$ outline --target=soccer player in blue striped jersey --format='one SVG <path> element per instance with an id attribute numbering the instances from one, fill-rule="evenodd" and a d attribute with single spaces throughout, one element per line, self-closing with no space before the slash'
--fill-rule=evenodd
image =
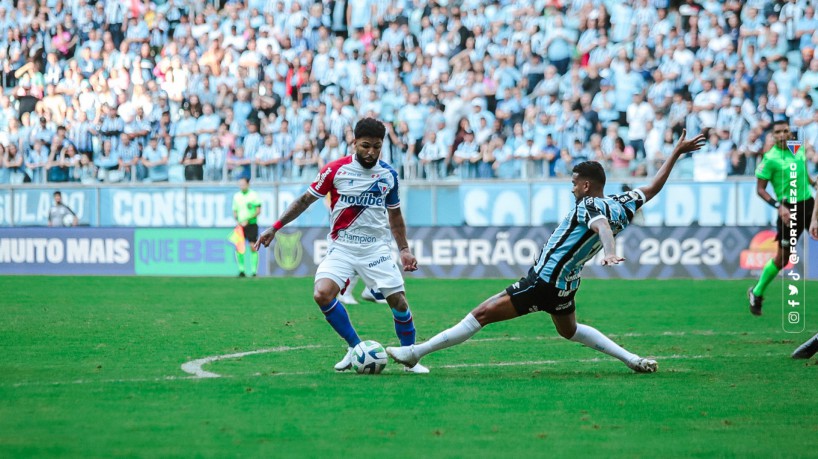
<path id="1" fill-rule="evenodd" d="M 633 191 L 606 197 L 603 193 L 606 178 L 604 170 L 598 162 L 588 160 L 573 167 L 572 182 L 576 205 L 549 238 L 536 262 L 527 275 L 501 292 L 484 301 L 456 325 L 436 335 L 424 343 L 399 347 L 387 347 L 386 352 L 396 361 L 408 366 L 414 365 L 427 354 L 459 344 L 469 339 L 486 325 L 519 317 L 532 312 L 544 311 L 549 313 L 558 333 L 563 337 L 615 357 L 637 372 L 655 372 L 658 364 L 653 360 L 641 357 L 622 348 L 595 328 L 576 322 L 574 297 L 580 284 L 580 273 L 585 263 L 602 249 L 604 253 L 603 266 L 617 265 L 625 259 L 616 254 L 615 236 L 627 227 L 640 207 L 660 192 L 677 160 L 684 154 L 701 149 L 706 139 L 701 134 L 688 141 L 684 130 L 670 157 L 656 174 L 651 184 Z"/>

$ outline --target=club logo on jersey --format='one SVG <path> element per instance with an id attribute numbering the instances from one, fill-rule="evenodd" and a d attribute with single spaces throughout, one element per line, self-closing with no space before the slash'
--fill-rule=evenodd
<path id="1" fill-rule="evenodd" d="M 277 233 L 275 240 L 274 253 L 276 263 L 282 268 L 288 271 L 296 269 L 301 264 L 303 252 L 302 244 L 300 242 L 302 233 L 298 231 L 290 234 Z"/>
<path id="2" fill-rule="evenodd" d="M 787 146 L 789 150 L 793 155 L 793 156 L 797 156 L 798 153 L 802 145 L 802 141 L 787 141 Z"/>
<path id="3" fill-rule="evenodd" d="M 594 206 L 594 198 L 592 197 L 586 197 L 585 200 L 585 205 L 588 206 Z"/>

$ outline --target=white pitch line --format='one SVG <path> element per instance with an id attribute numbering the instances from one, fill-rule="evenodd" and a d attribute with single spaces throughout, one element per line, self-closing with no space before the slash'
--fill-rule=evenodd
<path id="1" fill-rule="evenodd" d="M 216 361 L 228 359 L 240 358 L 245 356 L 276 352 L 283 352 L 321 347 L 316 345 L 310 345 L 295 347 L 283 346 L 231 354 L 211 356 L 206 357 L 187 362 L 181 365 L 181 370 L 198 378 L 218 378 L 223 375 L 203 370 L 203 366 Z"/>

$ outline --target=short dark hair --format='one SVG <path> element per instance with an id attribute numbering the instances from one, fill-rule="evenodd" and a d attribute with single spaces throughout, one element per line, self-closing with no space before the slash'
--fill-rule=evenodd
<path id="1" fill-rule="evenodd" d="M 53 196 L 61 196 L 61 192 L 59 191 L 55 191 L 53 194 Z"/>
<path id="2" fill-rule="evenodd" d="M 360 120 L 356 125 L 354 131 L 354 135 L 356 139 L 367 137 L 382 139 L 386 136 L 386 130 L 384 124 L 373 118 L 369 117 Z"/>
<path id="3" fill-rule="evenodd" d="M 779 125 L 782 124 L 787 125 L 789 128 L 789 120 L 785 118 L 783 119 L 776 120 L 773 122 L 773 126 Z"/>
<path id="4" fill-rule="evenodd" d="M 606 182 L 606 177 L 604 169 L 600 163 L 596 161 L 585 161 L 573 166 L 572 172 L 577 174 L 577 176 L 594 182 L 602 186 L 604 186 Z"/>

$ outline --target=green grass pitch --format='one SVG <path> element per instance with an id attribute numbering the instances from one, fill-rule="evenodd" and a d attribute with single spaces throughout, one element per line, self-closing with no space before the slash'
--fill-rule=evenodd
<path id="1" fill-rule="evenodd" d="M 405 374 L 391 361 L 382 375 L 335 374 L 332 367 L 346 349 L 311 300 L 312 279 L 121 278 L 83 277 L 0 277 L 0 457 L 533 457 L 807 457 L 816 455 L 818 416 L 816 359 L 798 362 L 788 358 L 794 347 L 818 330 L 818 320 L 807 315 L 808 330 L 795 335 L 782 332 L 778 280 L 771 287 L 763 317 L 749 315 L 744 297 L 749 281 L 584 281 L 577 298 L 579 321 L 596 327 L 633 352 L 658 358 L 658 374 L 635 374 L 610 357 L 559 338 L 545 313 L 487 327 L 470 342 L 425 358 L 431 375 Z M 508 280 L 417 280 L 408 275 L 407 290 L 421 340 L 457 322 L 480 301 L 508 285 Z M 397 342 L 387 306 L 365 303 L 347 307 L 361 337 L 390 345 Z M 181 370 L 181 365 L 192 360 L 264 349 L 274 351 L 215 361 L 201 367 L 221 378 L 194 378 Z M 808 284 L 807 298 L 818 298 L 818 283 Z"/>

